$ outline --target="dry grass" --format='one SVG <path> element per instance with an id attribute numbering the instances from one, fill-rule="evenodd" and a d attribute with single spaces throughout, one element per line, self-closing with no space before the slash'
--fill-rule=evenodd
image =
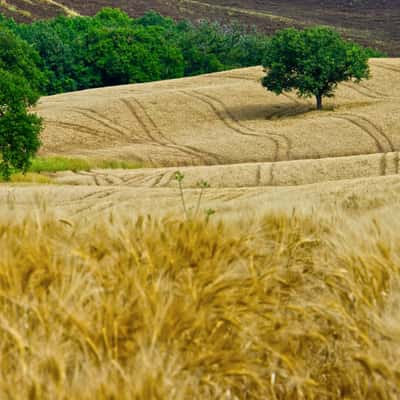
<path id="1" fill-rule="evenodd" d="M 10 215 L 0 221 L 0 397 L 14 399 L 296 399 L 397 399 L 400 395 L 400 321 L 397 314 L 400 272 L 398 224 L 377 224 L 374 219 L 329 220 L 313 215 L 269 214 L 257 219 L 223 223 L 195 221 L 183 222 L 175 218 L 132 220 L 129 215 L 103 217 L 90 224 L 58 219 L 54 217 L 30 217 L 16 223 Z M 400 220 L 391 214 L 380 218 L 384 222 Z"/>
<path id="2" fill-rule="evenodd" d="M 41 100 L 37 110 L 45 121 L 42 155 L 53 155 L 102 159 L 136 160 L 142 163 L 163 166 L 192 165 L 217 165 L 224 164 L 297 160 L 393 152 L 400 149 L 399 120 L 400 97 L 399 59 L 377 59 L 371 61 L 373 79 L 360 85 L 350 84 L 341 85 L 334 100 L 327 101 L 325 113 L 313 111 L 313 101 L 298 100 L 296 95 L 276 96 L 262 88 L 259 81 L 263 74 L 262 69 L 258 67 L 231 71 L 191 78 L 161 82 L 97 89 L 48 97 Z"/>
<path id="3" fill-rule="evenodd" d="M 195 188 L 200 180 L 211 182 L 213 188 L 226 188 L 303 185 L 329 181 L 339 181 L 345 179 L 354 179 L 366 177 L 375 177 L 399 174 L 400 158 L 398 152 L 342 157 L 335 157 L 323 159 L 287 161 L 272 163 L 248 163 L 212 166 L 178 167 L 185 177 L 182 185 L 186 188 Z M 177 186 L 174 177 L 177 167 L 169 167 L 167 168 L 143 168 L 134 170 L 126 169 L 93 169 L 84 174 L 71 171 L 53 175 L 54 182 L 73 185 L 105 185 L 139 187 L 168 187 L 173 188 Z"/>
<path id="4" fill-rule="evenodd" d="M 292 97 L 277 98 L 264 92 L 257 81 L 261 72 L 257 68 L 181 80 L 104 89 L 44 98 L 38 109 L 47 121 L 42 155 L 50 157 L 40 168 L 47 171 L 67 168 L 81 170 L 82 162 L 92 167 L 122 167 L 137 163 L 167 167 L 132 171 L 103 169 L 52 174 L 51 184 L 0 184 L 0 399 L 223 399 L 316 399 L 400 399 L 400 321 L 398 313 L 400 281 L 399 132 L 398 60 L 374 60 L 374 79 L 363 86 L 343 86 L 325 113 L 308 112 L 311 106 Z M 183 222 L 180 194 L 173 176 L 177 165 L 197 165 L 184 169 L 184 196 L 190 214 L 195 210 L 199 192 L 195 182 L 206 179 L 211 185 L 202 195 L 201 212 L 210 207 L 218 212 L 207 223 L 204 217 Z M 43 175 L 31 174 L 32 183 Z"/>

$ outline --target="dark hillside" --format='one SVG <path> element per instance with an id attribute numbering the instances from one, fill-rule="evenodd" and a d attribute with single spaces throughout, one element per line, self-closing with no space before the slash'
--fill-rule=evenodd
<path id="1" fill-rule="evenodd" d="M 52 17 L 61 13 L 71 13 L 76 12 L 83 15 L 93 15 L 101 8 L 109 6 L 118 7 L 126 11 L 132 16 L 138 16 L 151 9 L 158 11 L 162 14 L 178 18 L 186 18 L 194 21 L 205 18 L 224 22 L 238 20 L 246 24 L 255 25 L 263 32 L 270 33 L 282 27 L 293 26 L 299 27 L 307 25 L 320 24 L 335 26 L 346 36 L 353 39 L 362 44 L 377 48 L 384 51 L 393 56 L 400 56 L 400 0 L 257 0 L 134 0 L 94 0 L 90 1 L 72 0 L 62 0 L 58 1 L 46 0 L 1 0 L 0 5 L 0 11 L 21 21 Z"/>

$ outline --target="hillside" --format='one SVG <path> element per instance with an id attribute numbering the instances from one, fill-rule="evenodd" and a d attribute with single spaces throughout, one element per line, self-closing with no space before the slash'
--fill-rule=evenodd
<path id="1" fill-rule="evenodd" d="M 37 110 L 45 122 L 45 130 L 42 136 L 43 146 L 40 154 L 90 158 L 134 160 L 150 165 L 159 166 L 212 165 L 286 161 L 340 157 L 393 153 L 400 149 L 399 120 L 400 98 L 399 61 L 395 59 L 377 59 L 371 61 L 372 78 L 359 85 L 346 83 L 340 86 L 335 97 L 326 103 L 326 110 L 321 113 L 314 110 L 314 100 L 300 100 L 293 94 L 277 96 L 262 88 L 259 81 L 263 73 L 261 68 L 257 67 L 168 81 L 96 89 L 45 97 L 39 103 Z M 383 174 L 387 167 L 382 166 Z"/>
<path id="2" fill-rule="evenodd" d="M 153 210 L 154 199 L 164 206 L 156 208 L 162 213 L 181 207 L 174 174 L 178 167 L 185 175 L 183 186 L 188 192 L 189 198 L 196 198 L 198 180 L 206 180 L 211 186 L 205 197 L 217 210 L 235 210 L 242 203 L 251 209 L 262 198 L 269 199 L 261 204 L 293 207 L 304 193 L 303 205 L 328 204 L 341 193 L 341 201 L 360 202 L 367 206 L 381 203 L 372 187 L 377 186 L 385 203 L 396 197 L 396 191 L 392 192 L 393 181 L 398 182 L 400 139 L 400 107 L 399 84 L 400 63 L 398 59 L 377 59 L 371 61 L 372 79 L 361 84 L 341 84 L 334 99 L 327 101 L 325 112 L 314 111 L 313 100 L 299 100 L 294 94 L 276 96 L 264 90 L 259 83 L 263 71 L 257 67 L 169 81 L 104 88 L 64 94 L 42 98 L 36 109 L 44 120 L 41 156 L 57 156 L 98 160 L 123 160 L 137 162 L 151 168 L 132 170 L 103 170 L 56 173 L 50 177 L 58 185 L 54 187 L 23 189 L 16 186 L 13 196 L 25 208 L 41 193 L 47 193 L 46 202 L 68 215 L 79 210 L 90 213 L 92 208 L 108 210 L 134 203 L 136 212 Z M 8 197 L 7 187 L 2 187 L 2 196 Z"/>
<path id="3" fill-rule="evenodd" d="M 336 97 L 326 102 L 325 111 L 316 113 L 313 102 L 298 99 L 294 94 L 275 96 L 260 87 L 261 68 L 257 67 L 168 81 L 94 89 L 41 98 L 36 110 L 44 119 L 41 155 L 138 163 L 143 168 L 77 170 L 27 175 L 19 182 L 0 184 L 0 398 L 53 400 L 132 399 L 186 400 L 287 399 L 380 399 L 397 400 L 400 396 L 400 322 L 398 310 L 400 283 L 400 154 L 400 59 L 372 59 L 372 79 L 361 84 L 340 84 Z M 177 169 L 184 174 L 180 189 L 176 177 Z"/>
<path id="4" fill-rule="evenodd" d="M 236 20 L 249 25 L 256 25 L 262 32 L 271 33 L 278 29 L 289 26 L 295 26 L 299 27 L 317 24 L 324 24 L 333 26 L 340 30 L 343 34 L 363 44 L 381 49 L 391 55 L 396 56 L 400 55 L 400 8 L 397 0 L 366 1 L 298 0 L 271 1 L 243 0 L 230 1 L 226 0 L 175 0 L 167 1 L 163 0 L 137 1 L 115 0 L 111 1 L 97 0 L 84 2 L 75 0 L 34 0 L 30 1 L 20 0 L 1 0 L 0 5 L 0 11 L 19 20 L 28 21 L 40 18 L 46 18 L 61 14 L 72 14 L 93 15 L 102 8 L 107 6 L 118 7 L 126 11 L 132 16 L 138 16 L 149 10 L 153 9 L 163 14 L 177 18 L 186 18 L 194 21 L 206 18 L 224 22 Z"/>

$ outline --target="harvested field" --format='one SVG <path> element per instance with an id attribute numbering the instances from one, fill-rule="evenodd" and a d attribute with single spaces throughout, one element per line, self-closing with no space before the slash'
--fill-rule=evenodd
<path id="1" fill-rule="evenodd" d="M 251 68 L 186 79 L 92 90 L 43 98 L 37 108 L 46 123 L 41 156 L 73 157 L 86 159 L 88 165 L 100 165 L 103 160 L 153 166 L 140 169 L 102 169 L 35 174 L 36 183 L 0 183 L 0 398 L 21 399 L 220 399 L 331 400 L 398 399 L 400 395 L 399 332 L 400 244 L 400 179 L 399 172 L 400 130 L 400 61 L 395 59 L 371 60 L 373 79 L 360 85 L 342 84 L 335 98 L 327 102 L 325 112 L 313 112 L 313 102 L 298 99 L 292 94 L 276 97 L 260 87 L 261 68 Z M 177 170 L 183 172 L 182 191 L 174 175 Z M 206 181 L 212 186 L 201 189 L 197 183 Z"/>
<path id="2" fill-rule="evenodd" d="M 171 81 L 89 90 L 82 92 L 52 96 L 43 99 L 37 109 L 46 122 L 46 128 L 43 135 L 42 155 L 79 156 L 93 158 L 126 159 L 163 166 L 190 165 L 213 165 L 254 162 L 265 162 L 350 156 L 364 154 L 395 152 L 400 148 L 400 62 L 396 59 L 380 59 L 371 61 L 373 79 L 360 85 L 350 84 L 341 85 L 335 98 L 327 102 L 325 112 L 310 112 L 314 106 L 313 101 L 299 100 L 293 95 L 276 96 L 265 91 L 259 83 L 263 70 L 257 67 Z"/>

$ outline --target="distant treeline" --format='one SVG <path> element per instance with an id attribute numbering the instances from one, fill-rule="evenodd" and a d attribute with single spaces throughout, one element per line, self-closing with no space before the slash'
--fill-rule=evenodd
<path id="1" fill-rule="evenodd" d="M 170 18 L 165 18 L 154 12 L 150 12 L 140 18 L 133 19 L 118 9 L 105 8 L 94 17 L 61 17 L 27 24 L 19 24 L 0 15 L 0 29 L 9 31 L 30 44 L 34 51 L 29 51 L 29 56 L 42 72 L 44 76 L 41 90 L 43 94 L 50 94 L 104 86 L 151 81 L 189 76 L 235 68 L 260 64 L 263 56 L 268 38 L 254 31 L 249 31 L 239 25 L 225 26 L 216 23 L 204 22 L 195 24 L 185 21 L 177 22 Z"/>
<path id="2" fill-rule="evenodd" d="M 40 88 L 41 94 L 52 94 L 83 89 L 131 83 L 144 82 L 190 76 L 240 67 L 252 66 L 261 64 L 269 38 L 253 30 L 237 25 L 226 26 L 205 21 L 197 24 L 165 18 L 154 12 L 149 12 L 140 18 L 134 19 L 118 9 L 106 8 L 93 17 L 69 17 L 61 16 L 54 19 L 40 21 L 29 24 L 19 24 L 0 15 L 0 29 L 16 36 L 14 41 L 29 60 L 28 64 L 34 63 L 42 73 Z M 28 78 L 30 67 L 24 70 L 24 76 Z M 30 45 L 21 43 L 21 39 Z M 370 55 L 378 55 L 372 51 Z"/>

